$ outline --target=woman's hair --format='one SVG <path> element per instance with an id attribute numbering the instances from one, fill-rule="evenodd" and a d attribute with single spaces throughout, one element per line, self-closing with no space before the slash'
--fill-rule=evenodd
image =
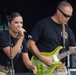
<path id="1" fill-rule="evenodd" d="M 10 18 L 10 22 L 16 17 L 22 16 L 17 12 L 13 12 L 10 16 L 11 20 Z"/>

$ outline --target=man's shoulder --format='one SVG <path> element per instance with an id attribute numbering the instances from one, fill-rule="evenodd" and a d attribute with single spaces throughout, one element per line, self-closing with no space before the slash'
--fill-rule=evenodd
<path id="1" fill-rule="evenodd" d="M 50 21 L 51 19 L 51 17 L 47 17 L 45 18 L 44 18 L 38 21 L 36 24 L 44 24 L 44 25 Z"/>
<path id="2" fill-rule="evenodd" d="M 51 18 L 52 17 L 47 17 L 40 20 L 40 22 L 41 22 L 45 21 L 43 22 L 50 20 Z"/>

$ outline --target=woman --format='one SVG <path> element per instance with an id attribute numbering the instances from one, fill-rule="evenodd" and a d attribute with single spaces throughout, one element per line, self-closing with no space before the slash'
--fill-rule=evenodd
<path id="1" fill-rule="evenodd" d="M 7 67 L 9 65 L 11 67 L 12 67 L 11 64 L 12 66 L 10 58 L 12 53 L 13 65 L 14 65 L 18 63 L 17 60 L 18 62 L 18 58 L 19 60 L 21 55 L 24 64 L 27 68 L 33 71 L 33 73 L 36 73 L 36 67 L 33 65 L 32 64 L 28 56 L 28 53 L 26 45 L 26 40 L 24 38 L 24 32 L 26 32 L 26 31 L 23 27 L 22 29 L 23 25 L 23 19 L 21 15 L 19 13 L 15 12 L 11 14 L 11 18 L 8 24 L 9 24 L 9 30 L 3 31 L 0 33 L 0 48 L 1 46 L 0 53 L 0 65 Z M 15 72 L 17 69 L 16 67 Z M 9 62 L 10 64 L 11 65 L 8 64 Z"/>

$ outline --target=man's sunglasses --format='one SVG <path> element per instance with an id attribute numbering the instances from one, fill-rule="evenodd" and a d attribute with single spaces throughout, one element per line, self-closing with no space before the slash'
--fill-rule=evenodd
<path id="1" fill-rule="evenodd" d="M 63 17 L 70 18 L 73 16 L 71 14 L 71 16 L 66 14 L 60 9 L 58 7 L 58 10 L 65 16 Z"/>

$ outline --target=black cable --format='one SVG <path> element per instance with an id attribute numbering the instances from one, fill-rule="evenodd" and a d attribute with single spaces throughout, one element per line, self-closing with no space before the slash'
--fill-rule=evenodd
<path id="1" fill-rule="evenodd" d="M 10 47 L 10 57 L 9 58 L 11 62 L 10 63 L 11 68 L 10 66 L 9 68 L 9 72 L 10 70 L 9 74 L 11 75 L 15 75 L 14 68 L 13 59 L 12 54 L 12 50 L 11 41 L 11 37 L 9 32 L 9 37 Z M 9 23 L 10 17 L 6 15 L 7 22 L 8 30 L 9 31 Z"/>

